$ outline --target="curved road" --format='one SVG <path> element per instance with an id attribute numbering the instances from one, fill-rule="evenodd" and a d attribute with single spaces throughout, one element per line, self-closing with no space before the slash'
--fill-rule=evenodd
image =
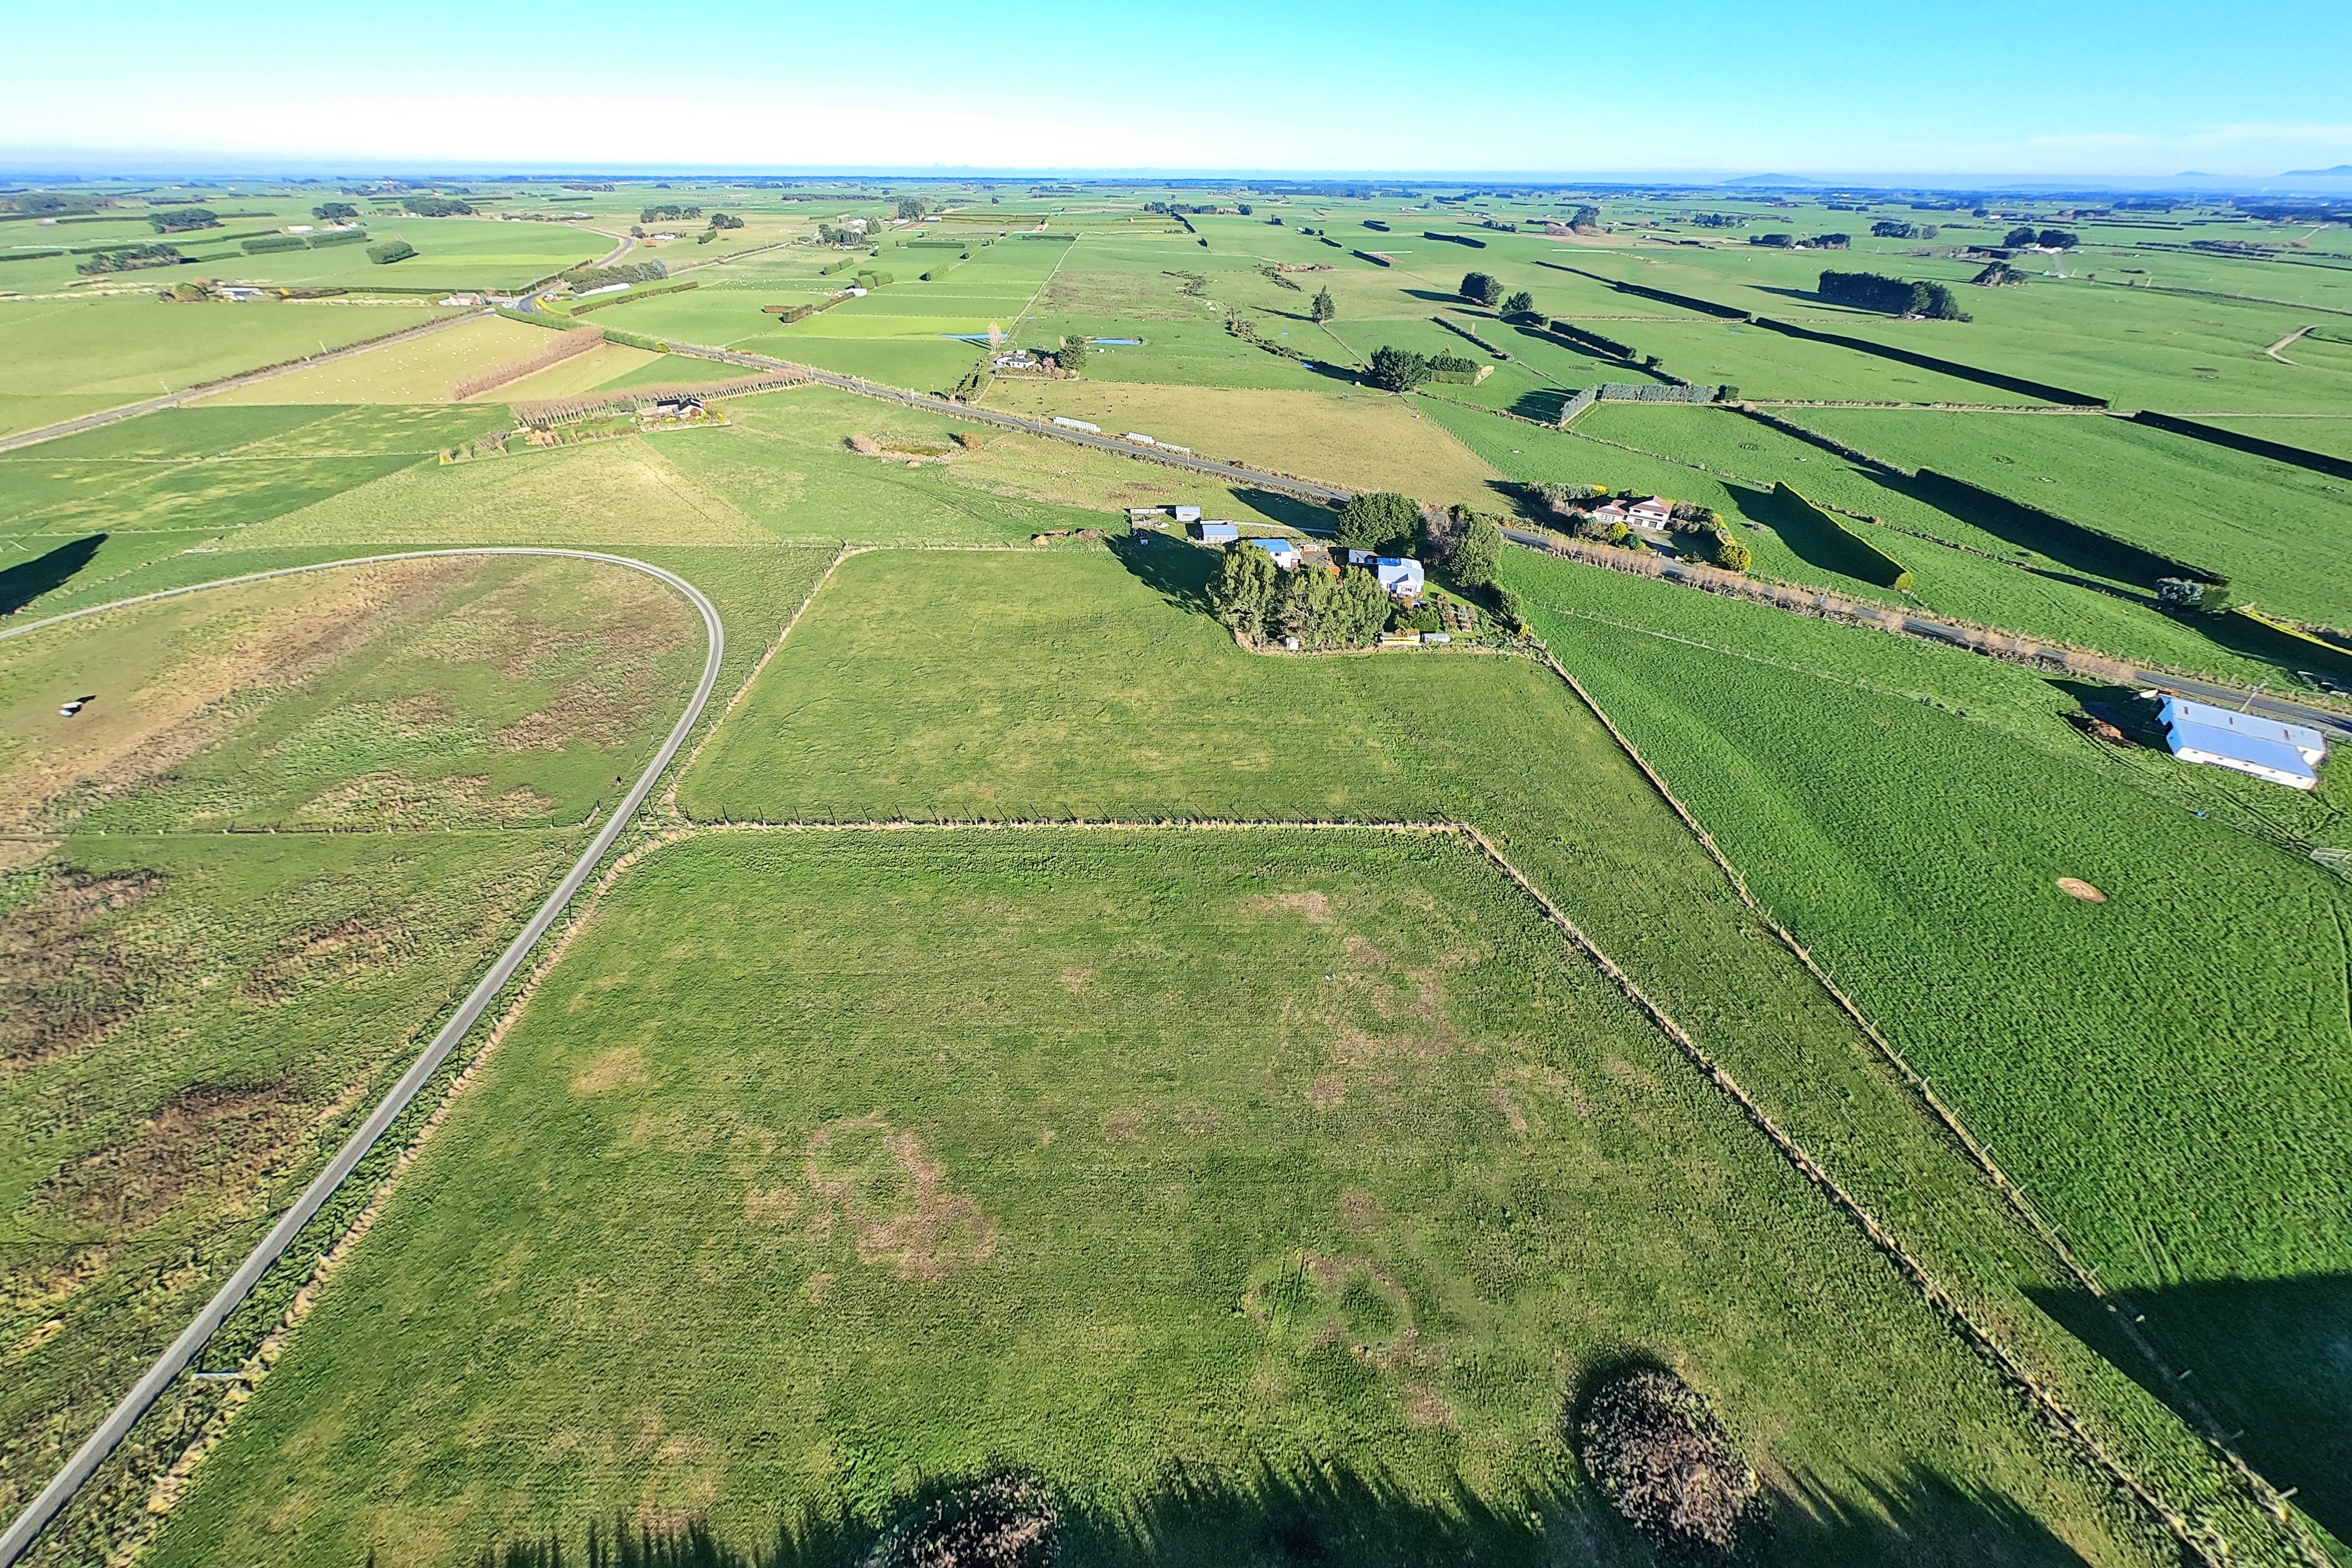
<path id="1" fill-rule="evenodd" d="M 626 557 L 562 548 L 486 547 L 397 552 L 275 570 L 142 595 L 0 630 L 3 641 L 106 612 L 223 587 L 360 565 L 437 557 L 516 555 L 572 558 L 616 565 L 648 574 L 677 591 L 699 612 L 707 631 L 706 664 L 690 701 L 649 764 L 570 871 L 383 1100 L 178 1337 L 0 1537 L 0 1568 L 15 1563 L 98 1468 L 125 1439 L 139 1418 L 163 1396 L 433 1076 L 508 984 L 612 847 L 688 737 L 715 687 L 724 648 L 724 630 L 715 607 L 693 584 L 666 570 Z"/>

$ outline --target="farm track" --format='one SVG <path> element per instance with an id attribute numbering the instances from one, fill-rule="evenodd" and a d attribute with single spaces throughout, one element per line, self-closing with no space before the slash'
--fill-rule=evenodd
<path id="1" fill-rule="evenodd" d="M 692 584 L 671 571 L 632 558 L 558 547 L 485 547 L 397 552 L 279 569 L 151 593 L 61 614 L 0 632 L 1 641 L 111 611 L 230 586 L 342 568 L 414 559 L 490 556 L 556 557 L 592 560 L 646 573 L 683 594 L 702 616 L 707 633 L 706 663 L 695 693 L 651 761 L 565 876 L 382 1101 L 170 1346 L 0 1536 L 0 1568 L 17 1563 L 66 1503 L 127 1437 L 137 1422 L 194 1361 L 201 1351 L 472 1030 L 613 847 L 689 736 L 717 683 L 724 650 L 723 626 L 715 606 Z"/>

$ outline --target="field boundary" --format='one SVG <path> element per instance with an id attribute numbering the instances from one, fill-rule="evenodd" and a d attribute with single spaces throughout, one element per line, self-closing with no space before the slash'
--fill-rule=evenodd
<path id="1" fill-rule="evenodd" d="M 366 1119 L 285 1211 L 182 1333 L 0 1535 L 0 1568 L 15 1564 L 194 1359 L 471 1031 L 615 843 L 682 747 L 716 685 L 724 651 L 724 628 L 715 606 L 686 579 L 665 569 L 630 558 L 562 547 L 507 546 L 426 549 L 292 566 L 159 591 L 56 615 L 0 632 L 1 641 L 105 612 L 225 587 L 339 569 L 404 559 L 488 556 L 558 557 L 603 562 L 646 573 L 678 591 L 703 617 L 707 636 L 705 670 L 685 710 L 635 784 L 563 878 Z"/>
<path id="2" fill-rule="evenodd" d="M 1709 832 L 1591 695 L 1547 647 L 1541 658 L 1603 727 L 1710 856 L 1743 904 L 1792 954 L 2025 1222 L 2034 1236 L 2097 1302 L 2150 1366 L 2178 1389 L 2184 1375 L 2170 1366 L 2136 1322 L 2126 1299 L 2113 1295 L 1952 1110 L 1795 936 L 1765 907 Z M 1890 1236 L 1881 1241 L 1893 1257 L 1992 1359 L 2163 1521 L 2183 1546 L 2218 1563 L 2230 1560 L 2225 1543 L 2218 1558 L 2207 1553 L 2189 1524 L 2125 1468 L 1984 1329 L 1976 1324 Z M 2263 1511 L 2286 1529 L 2300 1555 L 2314 1568 L 2332 1568 L 2331 1560 L 2292 1512 L 2285 1497 L 2237 1452 L 2226 1430 L 2191 1393 L 2178 1394 L 2191 1415 L 2192 1430 L 2224 1458 Z M 1661 1012 L 1658 1017 L 1699 1067 L 1720 1082 L 1764 1130 L 1877 1240 L 1883 1239 L 1875 1221 L 1824 1172 L 1816 1172 L 1797 1145 Z M 1487 852 L 1582 944 L 1587 941 L 1489 845 Z M 1638 1004 L 1651 1005 L 1623 981 Z"/>

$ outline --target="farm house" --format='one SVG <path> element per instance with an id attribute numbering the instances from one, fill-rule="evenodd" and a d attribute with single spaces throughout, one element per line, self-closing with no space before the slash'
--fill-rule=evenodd
<path id="1" fill-rule="evenodd" d="M 1393 597 L 1409 604 L 1418 601 L 1425 591 L 1425 575 L 1422 565 L 1416 559 L 1381 557 L 1371 551 L 1350 549 L 1340 551 L 1345 565 L 1363 568 L 1373 571 L 1382 588 Z"/>
<path id="2" fill-rule="evenodd" d="M 2301 789 L 2314 789 L 2319 782 L 2317 770 L 2326 755 L 2326 740 L 2318 731 L 2255 715 L 2201 704 L 2167 695 L 2158 712 L 2173 754 L 2188 761 L 2235 770 Z"/>
<path id="3" fill-rule="evenodd" d="M 1277 538 L 1252 538 L 1248 542 L 1264 549 L 1273 558 L 1276 566 L 1287 570 L 1297 569 L 1301 561 L 1297 545 L 1289 539 Z"/>

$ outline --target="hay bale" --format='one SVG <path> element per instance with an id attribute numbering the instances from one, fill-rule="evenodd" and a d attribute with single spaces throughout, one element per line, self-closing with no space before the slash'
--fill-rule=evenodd
<path id="1" fill-rule="evenodd" d="M 908 1510 L 885 1532 L 865 1559 L 864 1568 L 1051 1568 L 1059 1556 L 1059 1514 L 1045 1484 L 1032 1476 L 1007 1473 L 950 1490 Z"/>
<path id="2" fill-rule="evenodd" d="M 1757 1511 L 1760 1480 L 1738 1450 L 1728 1432 L 1702 1396 L 1663 1368 L 1643 1367 L 1614 1376 L 1592 1394 L 1576 1435 L 1580 1457 L 1597 1489 L 1626 1521 L 1671 1562 L 1699 1563 L 1726 1561 L 1736 1552 Z"/>

